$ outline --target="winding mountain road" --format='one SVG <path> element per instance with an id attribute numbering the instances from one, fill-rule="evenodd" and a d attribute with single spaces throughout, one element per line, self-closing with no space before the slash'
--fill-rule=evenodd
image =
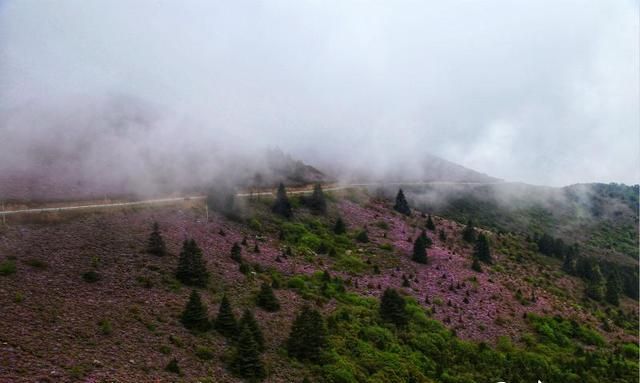
<path id="1" fill-rule="evenodd" d="M 19 214 L 50 212 L 56 212 L 72 210 L 112 208 L 120 207 L 162 204 L 184 201 L 205 199 L 207 196 L 199 195 L 190 196 L 162 198 L 125 202 L 103 203 L 59 206 L 10 210 L 0 210 L 0 216 L 5 216 Z M 376 183 L 366 183 L 348 184 L 328 187 L 322 189 L 326 192 L 343 190 L 357 188 L 378 186 L 411 185 L 419 186 L 420 185 L 440 184 L 461 185 L 481 185 L 486 183 L 460 182 L 448 182 L 441 181 L 437 182 L 432 182 Z M 275 195 L 273 191 L 264 191 L 266 192 L 246 193 L 248 192 L 237 193 L 236 196 L 243 198 L 253 196 Z M 306 189 L 302 190 L 291 190 L 286 193 L 291 195 L 312 193 L 313 189 Z"/>

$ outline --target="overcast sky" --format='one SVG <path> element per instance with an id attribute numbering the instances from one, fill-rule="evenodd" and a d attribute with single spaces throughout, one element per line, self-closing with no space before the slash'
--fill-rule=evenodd
<path id="1" fill-rule="evenodd" d="M 639 10 L 638 1 L 506 1 L 301 1 L 238 1 L 0 0 L 0 114 L 37 112 L 38 108 L 69 108 L 114 97 L 128 97 L 154 105 L 173 118 L 175 135 L 188 134 L 205 139 L 230 136 L 235 141 L 278 147 L 304 160 L 321 163 L 334 159 L 417 157 L 427 152 L 503 179 L 555 186 L 590 181 L 637 183 L 640 179 Z"/>

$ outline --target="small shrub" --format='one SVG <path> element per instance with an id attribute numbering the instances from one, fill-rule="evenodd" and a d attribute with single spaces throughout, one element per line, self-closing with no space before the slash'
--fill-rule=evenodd
<path id="1" fill-rule="evenodd" d="M 98 323 L 100 330 L 100 332 L 104 335 L 110 335 L 113 331 L 111 322 L 107 319 L 103 319 Z"/>
<path id="2" fill-rule="evenodd" d="M 84 281 L 89 283 L 93 283 L 97 282 L 102 279 L 102 276 L 97 272 L 93 270 L 81 274 Z"/>
<path id="3" fill-rule="evenodd" d="M 20 292 L 16 292 L 13 299 L 14 303 L 22 303 L 20 302 L 24 301 L 24 294 Z"/>
<path id="4" fill-rule="evenodd" d="M 15 273 L 16 271 L 16 265 L 14 261 L 10 260 L 6 260 L 0 263 L 0 275 L 5 276 L 11 275 Z"/>
<path id="5" fill-rule="evenodd" d="M 369 241 L 369 239 L 368 234 L 366 230 L 362 230 L 357 234 L 355 239 L 359 242 L 364 243 L 368 243 Z"/>
<path id="6" fill-rule="evenodd" d="M 213 351 L 208 347 L 204 346 L 198 346 L 196 349 L 195 353 L 198 358 L 202 360 L 212 360 L 215 356 Z"/>
<path id="7" fill-rule="evenodd" d="M 38 259 L 34 258 L 30 258 L 25 261 L 25 265 L 26 264 L 31 267 L 42 270 L 47 269 L 48 265 L 45 261 Z"/>
<path id="8" fill-rule="evenodd" d="M 181 373 L 180 366 L 179 368 L 178 362 L 176 358 L 173 358 L 167 365 L 165 368 L 165 371 L 180 375 Z"/>

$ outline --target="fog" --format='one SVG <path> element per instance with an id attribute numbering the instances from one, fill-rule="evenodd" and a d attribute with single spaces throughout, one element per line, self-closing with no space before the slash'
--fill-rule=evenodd
<path id="1" fill-rule="evenodd" d="M 141 187 L 162 184 L 161 178 L 206 180 L 215 173 L 262 165 L 264 149 L 276 147 L 318 168 L 349 172 L 372 167 L 387 175 L 400 163 L 405 168 L 431 160 L 431 154 L 501 179 L 554 186 L 593 181 L 636 183 L 640 181 L 639 10 L 637 1 L 464 1 L 442 2 L 394 1 L 185 1 L 0 1 L 0 173 L 47 172 L 47 165 L 64 160 L 66 172 L 92 175 L 103 185 L 134 180 Z"/>

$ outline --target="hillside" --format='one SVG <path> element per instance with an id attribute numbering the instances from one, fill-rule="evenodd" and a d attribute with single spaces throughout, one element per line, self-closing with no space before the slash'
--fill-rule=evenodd
<path id="1" fill-rule="evenodd" d="M 342 163 L 323 163 L 323 169 L 336 178 L 351 183 L 368 183 L 372 182 L 397 183 L 432 182 L 493 183 L 501 182 L 502 180 L 463 166 L 434 155 L 422 153 L 417 161 L 415 157 L 394 157 L 374 158 L 366 157 L 352 161 L 348 164 Z"/>
<path id="2" fill-rule="evenodd" d="M 187 201 L 175 207 L 129 208 L 107 211 L 63 213 L 11 218 L 0 230 L 0 352 L 0 382 L 135 381 L 240 382 L 230 367 L 237 345 L 213 329 L 202 333 L 188 331 L 179 320 L 192 290 L 174 277 L 184 240 L 192 238 L 201 249 L 210 277 L 208 285 L 198 289 L 211 319 L 217 314 L 223 295 L 228 296 L 236 317 L 251 308 L 264 335 L 265 349 L 261 356 L 268 382 L 353 382 L 397 382 L 546 381 L 594 381 L 629 382 L 638 380 L 638 301 L 622 295 L 618 306 L 584 297 L 585 281 L 561 271 L 562 260 L 540 254 L 536 245 L 518 233 L 499 232 L 481 223 L 475 233 L 488 236 L 493 260 L 478 272 L 471 269 L 474 243 L 463 241 L 464 224 L 443 215 L 433 215 L 435 230 L 428 230 L 427 265 L 411 261 L 414 243 L 426 225 L 427 217 L 415 209 L 410 218 L 393 210 L 393 201 L 356 189 L 326 194 L 327 214 L 312 214 L 309 196 L 290 197 L 294 217 L 286 219 L 272 213 L 273 198 L 246 199 L 232 219 L 211 211 L 208 222 L 202 201 Z M 328 335 L 319 360 L 300 361 L 288 354 L 286 345 L 293 320 L 305 303 L 321 312 Z M 402 295 L 407 326 L 390 323 L 378 314 L 379 300 L 386 288 L 396 289 Z M 280 308 L 272 313 L 256 306 L 255 298 L 263 283 L 273 286 Z M 158 223 L 169 254 L 162 257 L 146 253 L 152 222 Z M 346 224 L 346 234 L 335 234 L 333 225 L 340 216 Z M 241 244 L 240 257 L 230 257 L 234 243 Z M 175 357 L 180 373 L 167 367 Z M 482 223 L 482 215 L 472 217 Z"/>

